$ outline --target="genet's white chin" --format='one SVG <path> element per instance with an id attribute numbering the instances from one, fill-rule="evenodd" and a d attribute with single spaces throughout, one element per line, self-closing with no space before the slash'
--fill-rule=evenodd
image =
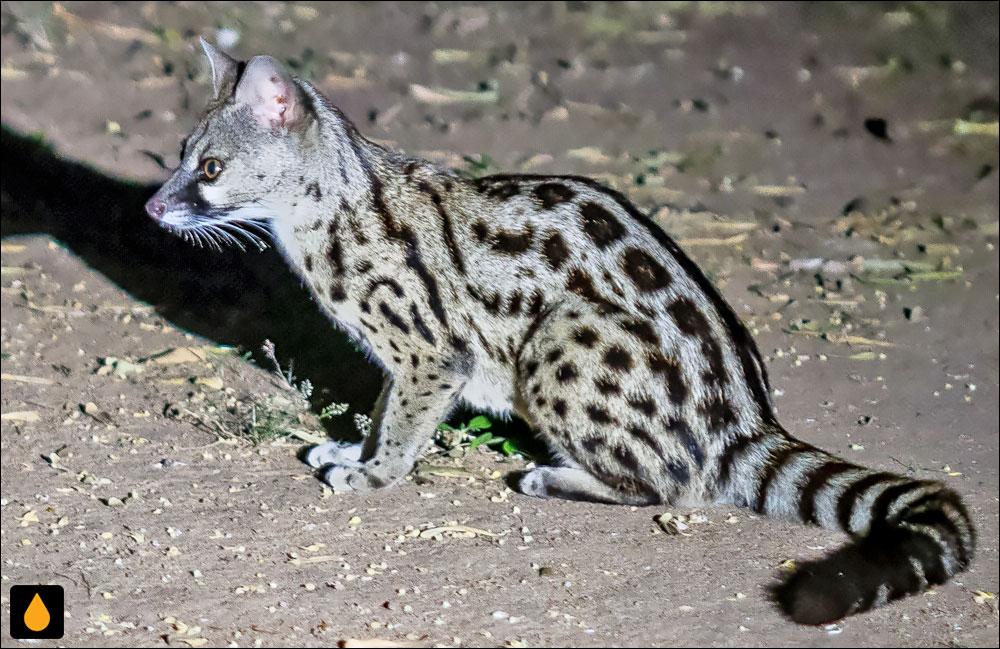
<path id="1" fill-rule="evenodd" d="M 161 225 L 168 229 L 173 231 L 182 230 L 192 226 L 196 223 L 196 217 L 189 212 L 185 211 L 174 211 L 164 214 L 158 221 Z"/>

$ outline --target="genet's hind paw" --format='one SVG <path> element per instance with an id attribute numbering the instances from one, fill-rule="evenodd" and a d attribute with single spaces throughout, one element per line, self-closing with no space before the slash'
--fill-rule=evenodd
<path id="1" fill-rule="evenodd" d="M 362 443 L 345 443 L 334 441 L 330 441 L 314 446 L 305 453 L 304 460 L 310 467 L 317 468 L 332 464 L 357 464 L 360 459 L 362 448 Z"/>

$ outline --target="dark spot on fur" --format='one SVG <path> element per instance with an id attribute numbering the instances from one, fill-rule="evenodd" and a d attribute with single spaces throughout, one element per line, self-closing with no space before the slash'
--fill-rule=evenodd
<path id="1" fill-rule="evenodd" d="M 719 431 L 724 427 L 735 423 L 736 419 L 734 411 L 728 403 L 718 398 L 714 398 L 708 405 L 701 408 L 701 413 L 708 418 L 710 428 L 713 433 Z"/>
<path id="2" fill-rule="evenodd" d="M 355 271 L 359 274 L 366 274 L 373 269 L 373 264 L 368 260 L 359 260 L 355 265 Z"/>
<path id="3" fill-rule="evenodd" d="M 666 466 L 668 471 L 677 483 L 686 484 L 689 482 L 690 476 L 688 468 L 686 464 L 674 460 L 666 462 Z"/>
<path id="4" fill-rule="evenodd" d="M 595 385 L 602 395 L 606 396 L 613 394 L 619 394 L 621 389 L 618 383 L 606 378 L 599 378 L 594 380 Z"/>
<path id="5" fill-rule="evenodd" d="M 542 252 L 551 268 L 557 271 L 569 255 L 569 251 L 562 236 L 557 232 L 553 232 L 544 240 L 542 248 Z"/>
<path id="6" fill-rule="evenodd" d="M 361 223 L 355 218 L 348 219 L 348 225 L 350 226 L 355 242 L 359 245 L 366 245 L 368 242 L 368 238 L 364 231 Z"/>
<path id="7" fill-rule="evenodd" d="M 627 372 L 632 368 L 632 359 L 629 353 L 623 349 L 617 346 L 613 346 L 606 351 L 604 358 L 605 364 L 616 370 Z"/>
<path id="8" fill-rule="evenodd" d="M 662 375 L 671 401 L 676 404 L 682 404 L 686 398 L 688 391 L 687 387 L 684 382 L 683 378 L 679 365 L 672 359 L 667 358 L 658 352 L 649 354 L 647 361 L 650 369 L 654 372 Z"/>
<path id="9" fill-rule="evenodd" d="M 562 357 L 563 351 L 561 348 L 555 348 L 548 353 L 546 357 L 546 361 L 551 364 L 556 362 Z"/>
<path id="10" fill-rule="evenodd" d="M 570 201 L 575 195 L 574 191 L 564 185 L 557 183 L 548 182 L 538 185 L 534 190 L 534 194 L 540 202 L 543 209 L 551 209 L 557 205 Z"/>
<path id="11" fill-rule="evenodd" d="M 605 409 L 595 405 L 588 405 L 584 408 L 588 416 L 593 422 L 604 425 L 612 423 L 614 420 Z"/>
<path id="12" fill-rule="evenodd" d="M 576 378 L 577 372 L 574 366 L 569 363 L 567 363 L 560 366 L 557 370 L 555 374 L 556 377 L 559 382 L 564 383 L 571 381 Z"/>
<path id="13" fill-rule="evenodd" d="M 456 240 L 451 219 L 443 204 L 441 197 L 426 181 L 420 181 L 418 185 L 419 189 L 429 195 L 438 213 L 441 223 L 443 239 L 451 257 L 453 263 L 460 274 L 465 274 L 465 269 L 464 260 Z"/>
<path id="14" fill-rule="evenodd" d="M 633 453 L 630 450 L 623 446 L 616 446 L 612 452 L 612 454 L 615 458 L 629 474 L 634 475 L 639 472 L 639 464 L 637 459 Z"/>
<path id="15" fill-rule="evenodd" d="M 600 339 L 599 333 L 587 327 L 582 327 L 574 332 L 574 341 L 583 346 L 592 349 Z"/>
<path id="16" fill-rule="evenodd" d="M 578 268 L 570 271 L 567 283 L 567 289 L 572 292 L 584 298 L 584 299 L 597 307 L 599 313 L 604 314 L 617 313 L 621 311 L 621 308 L 597 292 L 593 284 L 592 278 L 584 271 Z"/>
<path id="17" fill-rule="evenodd" d="M 526 373 L 529 377 L 534 375 L 538 368 L 538 363 L 534 361 L 529 361 L 525 366 Z"/>
<path id="18" fill-rule="evenodd" d="M 670 284 L 672 279 L 668 271 L 648 253 L 637 248 L 627 248 L 623 255 L 623 269 L 633 282 L 640 292 L 651 292 L 667 288 Z"/>
<path id="19" fill-rule="evenodd" d="M 486 191 L 486 195 L 489 197 L 504 201 L 520 193 L 520 188 L 516 183 L 510 182 L 505 182 L 503 183 L 498 183 L 491 186 Z"/>
<path id="20" fill-rule="evenodd" d="M 467 293 L 483 305 L 489 313 L 494 315 L 498 314 L 500 307 L 502 298 L 499 293 L 485 294 L 469 282 L 466 286 Z"/>
<path id="21" fill-rule="evenodd" d="M 656 412 L 655 404 L 649 399 L 641 398 L 643 399 L 628 399 L 627 402 L 629 406 L 641 412 L 648 417 L 652 417 Z"/>
<path id="22" fill-rule="evenodd" d="M 652 345 L 660 345 L 660 340 L 651 323 L 647 321 L 638 319 L 622 321 L 621 325 L 622 329 L 631 334 L 643 342 Z"/>
<path id="23" fill-rule="evenodd" d="M 479 242 L 484 242 L 489 238 L 490 232 L 489 228 L 486 222 L 480 219 L 473 223 L 472 228 L 474 234 Z"/>
<path id="24" fill-rule="evenodd" d="M 596 245 L 600 248 L 604 248 L 621 238 L 627 230 L 622 223 L 611 214 L 608 210 L 594 202 L 587 202 L 581 208 L 581 214 L 583 221 L 583 229 Z"/>
<path id="25" fill-rule="evenodd" d="M 552 407 L 554 412 L 559 416 L 564 418 L 567 412 L 567 405 L 564 400 L 558 399 L 553 403 Z"/>
<path id="26" fill-rule="evenodd" d="M 530 315 L 535 316 L 539 315 L 544 304 L 544 296 L 540 291 L 536 290 L 533 294 L 529 302 L 528 310 Z"/>
<path id="27" fill-rule="evenodd" d="M 453 334 L 449 339 L 451 345 L 460 356 L 468 356 L 469 352 L 468 342 L 464 339 Z M 428 357 L 429 362 L 433 362 L 432 358 Z"/>
<path id="28" fill-rule="evenodd" d="M 682 420 L 677 420 L 668 422 L 667 430 L 681 441 L 699 468 L 703 467 L 704 461 L 704 452 L 697 441 L 693 433 L 686 423 Z"/>
<path id="29" fill-rule="evenodd" d="M 347 295 L 345 289 L 341 283 L 338 282 L 331 285 L 329 293 L 331 301 L 338 302 L 343 301 L 347 299 Z"/>
<path id="30" fill-rule="evenodd" d="M 313 260 L 311 254 L 304 254 L 304 267 L 307 272 L 311 272 L 313 268 Z"/>
<path id="31" fill-rule="evenodd" d="M 312 197 L 316 202 L 320 202 L 322 198 L 322 193 L 318 182 L 314 182 L 309 183 L 306 187 L 306 195 Z"/>
<path id="32" fill-rule="evenodd" d="M 689 298 L 680 298 L 672 303 L 668 308 L 668 312 L 674 320 L 682 334 L 700 339 L 702 350 L 708 361 L 710 371 L 703 376 L 707 383 L 720 386 L 728 381 L 728 375 L 725 365 L 721 348 L 717 340 L 713 337 L 709 323 L 705 316 Z"/>
<path id="33" fill-rule="evenodd" d="M 605 442 L 604 438 L 598 437 L 591 437 L 583 440 L 581 444 L 588 453 L 592 455 L 600 448 L 605 447 Z"/>
<path id="34" fill-rule="evenodd" d="M 519 291 L 515 291 L 511 296 L 507 312 L 509 316 L 515 316 L 520 313 L 521 307 L 522 296 Z"/>
<path id="35" fill-rule="evenodd" d="M 508 254 L 520 254 L 525 252 L 531 248 L 534 238 L 534 229 L 530 224 L 525 227 L 523 232 L 517 233 L 504 230 L 498 230 L 493 237 L 492 249 L 497 252 Z"/>

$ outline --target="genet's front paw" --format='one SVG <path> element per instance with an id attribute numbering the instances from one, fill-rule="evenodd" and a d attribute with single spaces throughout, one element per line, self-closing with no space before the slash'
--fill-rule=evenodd
<path id="1" fill-rule="evenodd" d="M 396 481 L 374 474 L 366 465 L 348 465 L 336 464 L 329 467 L 324 471 L 323 479 L 330 487 L 339 492 L 358 491 L 368 491 L 388 486 Z"/>

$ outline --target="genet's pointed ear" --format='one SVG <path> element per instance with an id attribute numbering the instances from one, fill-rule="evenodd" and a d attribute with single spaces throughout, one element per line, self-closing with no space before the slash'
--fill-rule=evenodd
<path id="1" fill-rule="evenodd" d="M 254 116 L 263 126 L 284 132 L 296 125 L 305 117 L 306 111 L 301 92 L 283 65 L 273 57 L 261 55 L 252 58 L 247 64 L 235 92 L 235 103 L 248 105 L 252 110 Z"/>
<path id="2" fill-rule="evenodd" d="M 227 95 L 232 93 L 238 75 L 239 62 L 215 48 L 204 39 L 200 37 L 200 43 L 209 61 L 211 67 L 214 99 L 219 99 L 223 94 Z"/>

